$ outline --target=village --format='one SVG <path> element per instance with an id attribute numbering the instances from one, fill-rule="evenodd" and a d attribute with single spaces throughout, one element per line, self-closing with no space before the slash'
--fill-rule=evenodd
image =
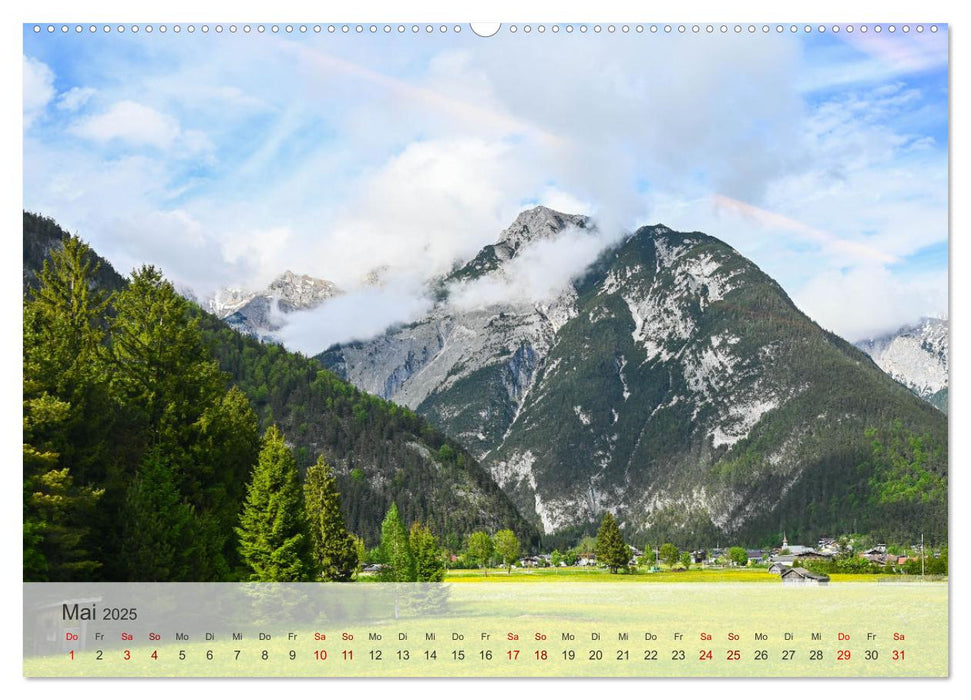
<path id="1" fill-rule="evenodd" d="M 825 585 L 831 581 L 831 574 L 860 575 L 931 576 L 937 578 L 947 575 L 947 548 L 926 548 L 920 543 L 907 546 L 868 543 L 865 537 L 821 537 L 814 545 L 791 544 L 784 534 L 780 545 L 772 548 L 752 549 L 739 546 L 692 550 L 681 550 L 669 543 L 642 549 L 629 544 L 630 556 L 626 573 L 645 574 L 669 574 L 692 571 L 721 572 L 729 576 L 734 572 L 764 573 L 767 581 L 773 576 L 785 585 Z M 565 553 L 555 551 L 521 557 L 509 567 L 509 573 L 530 574 L 552 569 L 594 572 L 606 569 L 593 551 L 592 538 L 585 538 L 578 546 Z M 465 568 L 462 556 L 451 555 L 449 569 Z"/>

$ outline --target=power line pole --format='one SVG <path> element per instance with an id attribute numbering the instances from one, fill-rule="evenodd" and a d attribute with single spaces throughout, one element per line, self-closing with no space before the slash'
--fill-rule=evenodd
<path id="1" fill-rule="evenodd" d="M 921 537 L 921 577 L 924 577 L 925 566 L 924 543 L 924 536 L 922 532 Z"/>

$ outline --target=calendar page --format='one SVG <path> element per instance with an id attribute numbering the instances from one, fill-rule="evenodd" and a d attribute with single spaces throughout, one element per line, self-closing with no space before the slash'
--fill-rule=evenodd
<path id="1" fill-rule="evenodd" d="M 140 23 L 96 22 L 23 24 L 23 676 L 43 678 L 124 677 L 948 677 L 949 401 L 948 24 L 938 23 Z"/>

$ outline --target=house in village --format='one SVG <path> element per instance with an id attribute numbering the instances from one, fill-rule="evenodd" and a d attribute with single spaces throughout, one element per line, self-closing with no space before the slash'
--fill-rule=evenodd
<path id="1" fill-rule="evenodd" d="M 746 550 L 747 557 L 747 561 L 748 565 L 758 564 L 763 562 L 766 558 L 766 553 L 759 549 L 760 550 Z"/>
<path id="2" fill-rule="evenodd" d="M 783 585 L 801 586 L 802 585 L 825 585 L 830 581 L 829 576 L 822 574 L 817 574 L 800 567 L 792 567 L 785 570 L 780 575 Z"/>
<path id="3" fill-rule="evenodd" d="M 768 573 L 771 574 L 781 575 L 784 571 L 792 567 L 792 563 L 791 558 L 789 562 L 776 561 L 771 564 L 768 568 Z"/>

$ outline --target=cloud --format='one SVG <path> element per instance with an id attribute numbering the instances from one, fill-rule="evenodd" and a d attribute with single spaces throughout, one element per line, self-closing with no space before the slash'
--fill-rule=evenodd
<path id="1" fill-rule="evenodd" d="M 54 81 L 54 73 L 47 65 L 33 58 L 23 55 L 23 115 L 24 129 L 29 128 L 38 117 L 42 115 L 55 94 Z"/>
<path id="2" fill-rule="evenodd" d="M 419 318 L 431 309 L 432 303 L 418 288 L 394 284 L 378 288 L 374 287 L 361 289 L 330 299 L 315 309 L 294 312 L 286 316 L 286 325 L 276 334 L 287 348 L 309 356 L 317 354 L 334 344 L 369 339 L 385 331 L 389 326 Z"/>
<path id="3" fill-rule="evenodd" d="M 569 228 L 552 239 L 541 239 L 520 250 L 516 256 L 497 271 L 471 281 L 454 284 L 450 289 L 449 303 L 459 309 L 477 309 L 499 304 L 549 302 L 565 290 L 570 282 L 581 275 L 597 258 L 604 249 L 618 240 L 619 236 L 604 235 L 598 232 Z"/>
<path id="4" fill-rule="evenodd" d="M 60 95 L 57 101 L 57 105 L 58 109 L 70 112 L 75 112 L 82 108 L 88 101 L 91 97 L 97 93 L 96 89 L 85 87 L 72 87 L 70 90 Z"/>
<path id="5" fill-rule="evenodd" d="M 897 258 L 890 254 L 867 244 L 841 238 L 827 231 L 823 231 L 791 218 L 723 195 L 716 194 L 712 198 L 712 204 L 716 211 L 725 210 L 755 223 L 762 228 L 791 232 L 804 239 L 818 245 L 825 254 L 842 258 L 844 264 L 858 261 L 888 264 L 898 262 Z"/>
<path id="6" fill-rule="evenodd" d="M 104 112 L 83 118 L 69 128 L 71 133 L 102 144 L 117 142 L 131 146 L 147 146 L 162 150 L 172 149 L 178 144 L 186 153 L 198 153 L 209 149 L 211 145 L 204 133 L 195 130 L 183 131 L 177 119 L 145 105 L 129 100 L 124 100 L 114 104 Z"/>
<path id="7" fill-rule="evenodd" d="M 515 146 L 505 141 L 489 141 L 481 139 L 444 139 L 414 142 L 379 167 L 363 174 L 353 186 L 353 194 L 337 211 L 325 230 L 317 229 L 321 239 L 312 247 L 316 273 L 346 287 L 356 285 L 369 270 L 387 265 L 394 276 L 427 279 L 448 271 L 457 260 L 466 260 L 485 244 L 493 241 L 518 212 L 517 198 L 536 187 L 535 175 L 515 168 L 519 154 Z M 307 263 L 306 250 L 293 252 Z"/>
<path id="8" fill-rule="evenodd" d="M 805 313 L 825 327 L 852 342 L 875 337 L 895 330 L 922 317 L 946 315 L 948 308 L 947 286 L 942 286 L 937 274 L 903 277 L 892 274 L 886 267 L 868 266 L 843 271 L 827 270 L 816 276 L 795 294 L 794 301 Z"/>
<path id="9" fill-rule="evenodd" d="M 25 57 L 25 124 L 28 69 L 34 73 L 33 127 L 25 135 L 25 205 L 61 219 L 106 253 L 127 261 L 164 259 L 169 275 L 199 290 L 227 284 L 258 288 L 286 268 L 330 279 L 353 292 L 371 269 L 386 267 L 385 279 L 411 289 L 474 255 L 531 203 L 591 214 L 606 236 L 658 221 L 684 230 L 702 230 L 725 239 L 793 292 L 825 272 L 904 261 L 886 270 L 897 279 L 913 252 L 947 239 L 946 42 L 916 44 L 898 35 L 905 54 L 887 55 L 888 42 L 856 46 L 833 37 L 731 36 L 590 35 L 500 35 L 487 41 L 448 34 L 430 42 L 361 42 L 359 37 L 332 36 L 324 52 L 306 37 L 268 36 L 256 44 L 226 35 L 188 44 L 161 42 L 145 53 L 143 37 L 115 36 L 93 60 L 74 59 L 69 70 L 52 69 L 72 80 L 45 119 L 35 119 L 54 98 L 52 70 Z M 551 286 L 522 270 L 497 288 L 477 290 L 482 300 L 517 289 L 540 295 Z M 165 253 L 148 237 L 155 231 L 183 244 Z M 30 33 L 25 35 L 25 52 L 52 39 Z"/>
<path id="10" fill-rule="evenodd" d="M 549 186 L 541 193 L 537 199 L 537 203 L 559 212 L 570 214 L 585 215 L 589 216 L 593 214 L 595 209 L 592 203 L 587 201 L 583 201 L 573 195 L 554 186 Z"/>

